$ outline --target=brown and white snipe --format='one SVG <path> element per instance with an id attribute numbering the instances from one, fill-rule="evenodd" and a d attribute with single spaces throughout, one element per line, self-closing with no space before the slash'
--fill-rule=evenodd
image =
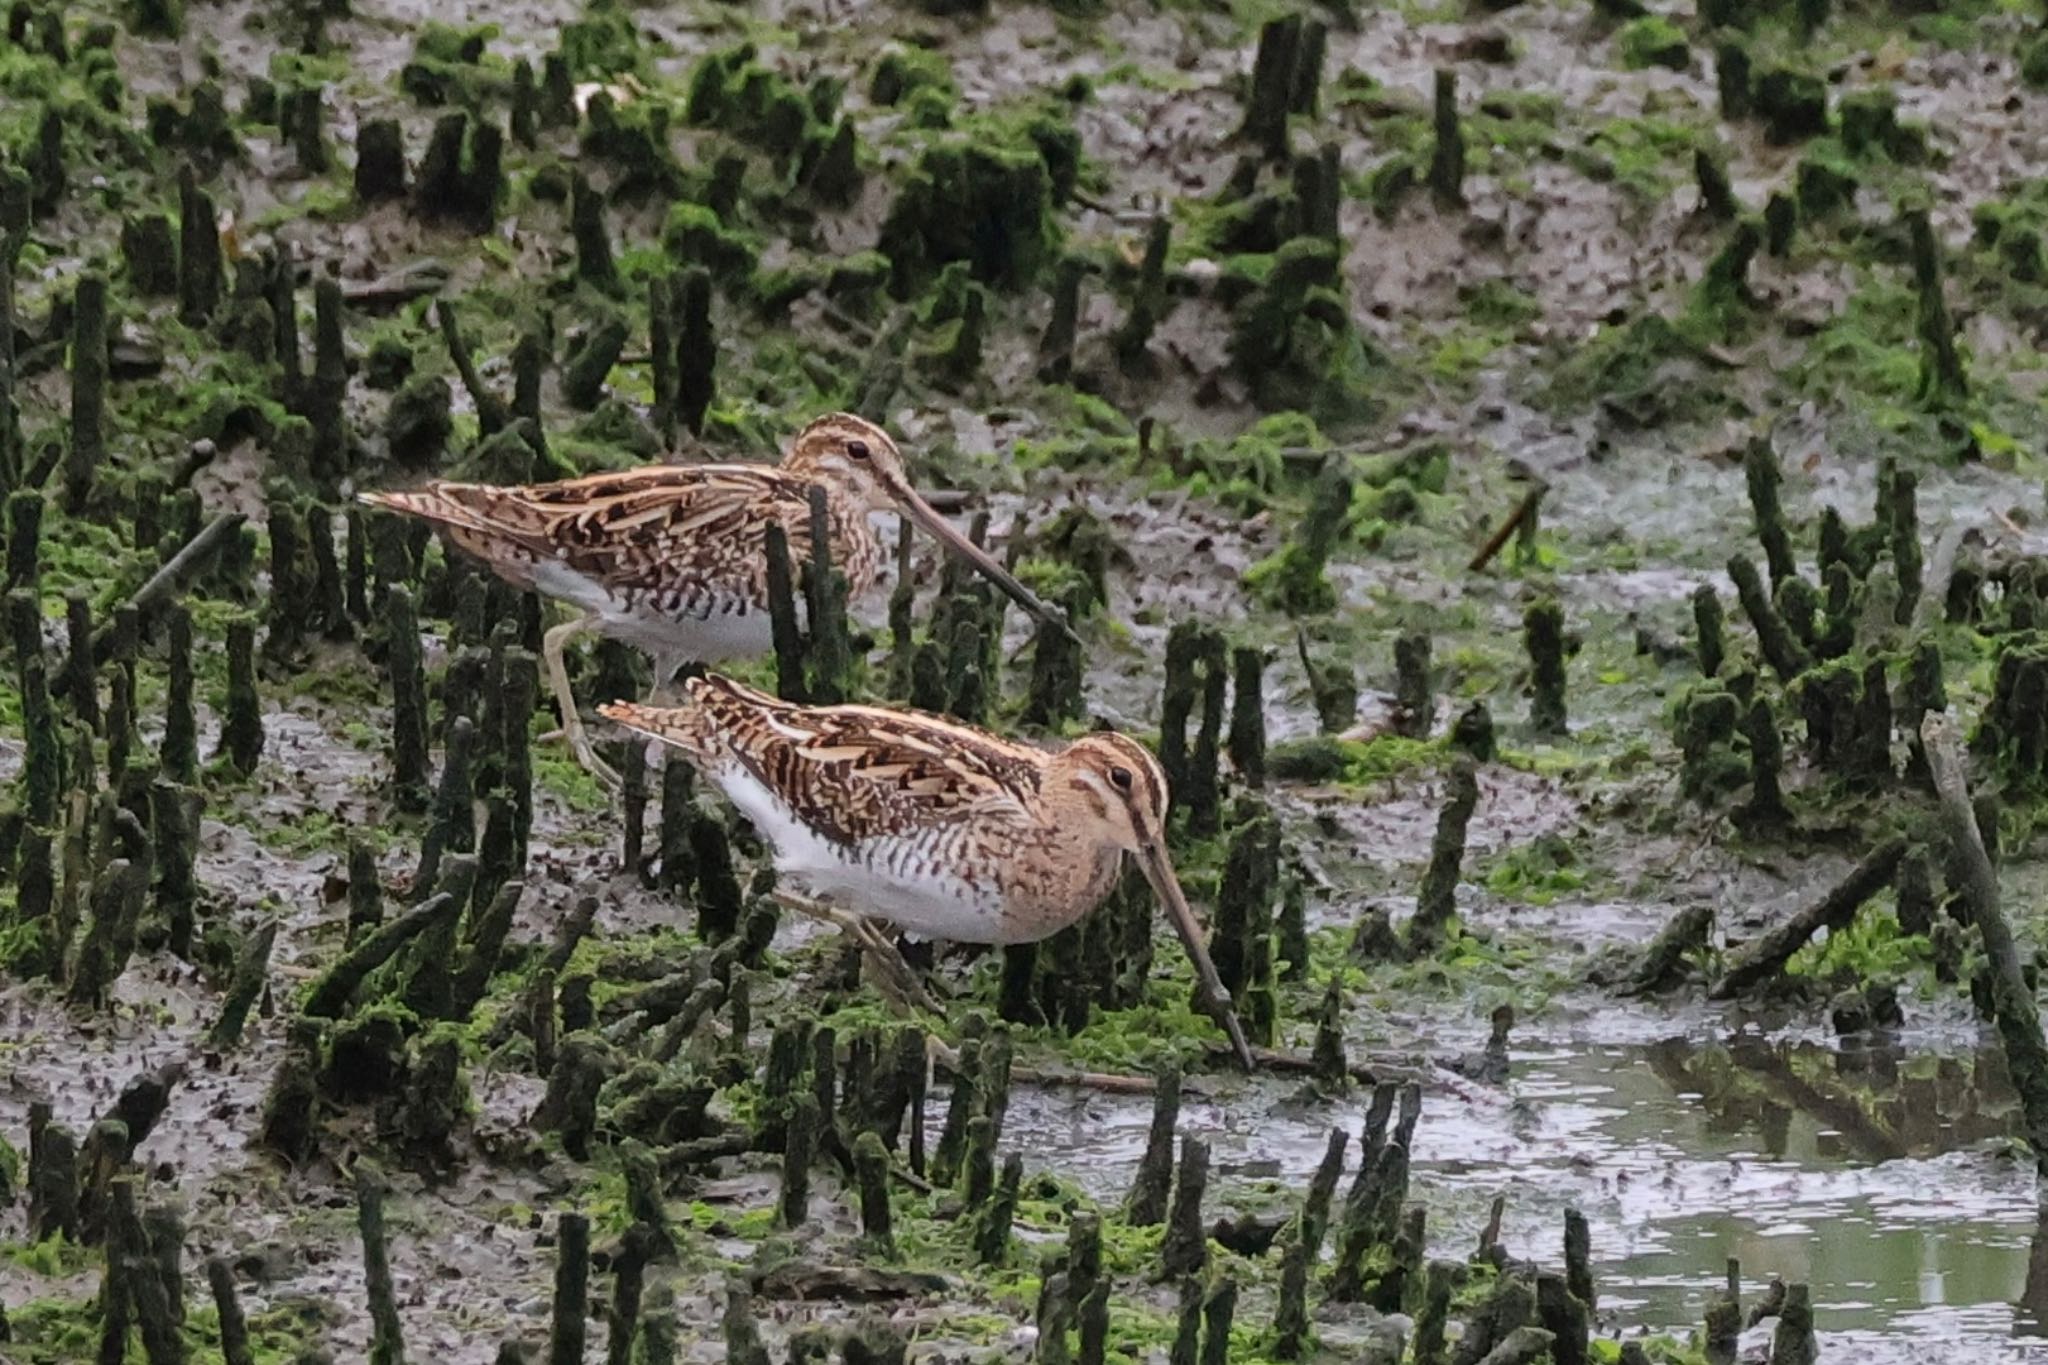
<path id="1" fill-rule="evenodd" d="M 1202 985 L 1204 1000 L 1248 1069 L 1253 1059 L 1229 998 L 1206 951 L 1202 931 L 1177 881 L 1165 843 L 1167 785 L 1157 761 L 1137 741 L 1109 731 L 1086 735 L 1056 750 L 1038 749 L 932 715 L 859 705 L 797 706 L 714 674 L 686 682 L 684 704 L 670 709 L 616 702 L 598 708 L 603 716 L 679 749 L 747 816 L 774 850 L 777 869 L 829 904 L 887 921 L 917 936 L 985 944 L 1040 941 L 1077 921 L 1106 897 L 1117 882 L 1125 854 L 1135 858 L 1187 948 Z"/>
<path id="2" fill-rule="evenodd" d="M 952 526 L 914 490 L 896 443 L 878 426 L 852 414 L 836 413 L 814 420 L 796 435 L 780 465 L 722 464 L 650 467 L 541 484 L 512 487 L 435 481 L 415 491 L 362 493 L 362 502 L 432 522 L 451 544 L 477 557 L 508 583 L 569 604 L 580 614 L 546 632 L 542 653 L 569 740 L 582 765 L 612 784 L 617 779 L 592 751 L 577 714 L 562 655 L 566 642 L 581 633 L 597 633 L 634 644 L 654 657 L 657 696 L 682 665 L 761 655 L 772 647 L 764 535 L 771 524 L 783 526 L 795 563 L 810 557 L 810 489 L 824 488 L 833 560 L 857 600 L 880 582 L 887 555 L 869 517 L 874 512 L 898 511 L 971 563 L 1032 614 L 1065 627 L 1064 619 Z"/>

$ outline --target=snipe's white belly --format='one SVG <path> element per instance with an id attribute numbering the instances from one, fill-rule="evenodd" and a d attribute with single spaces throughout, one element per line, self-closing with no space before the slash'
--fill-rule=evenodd
<path id="1" fill-rule="evenodd" d="M 926 838 L 875 838 L 846 847 L 825 838 L 797 818 L 769 788 L 739 763 L 729 760 L 707 772 L 775 850 L 776 869 L 812 895 L 852 911 L 885 920 L 918 937 L 971 943 L 998 944 L 1020 941 L 1020 923 L 1005 915 L 1006 901 L 994 868 L 971 880 L 957 873 L 956 850 L 944 832 L 926 831 Z"/>
<path id="2" fill-rule="evenodd" d="M 661 603 L 646 595 L 622 597 L 600 583 L 558 563 L 543 561 L 535 567 L 534 584 L 538 591 L 597 615 L 605 634 L 655 655 L 672 655 L 693 662 L 709 664 L 766 654 L 772 649 L 772 627 L 767 607 L 732 597 L 689 597 Z M 796 604 L 800 628 L 805 617 L 802 598 Z"/>

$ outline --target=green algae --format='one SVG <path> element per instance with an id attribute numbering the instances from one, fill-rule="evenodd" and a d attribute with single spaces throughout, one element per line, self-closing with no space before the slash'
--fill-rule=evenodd
<path id="1" fill-rule="evenodd" d="M 1701 142 L 1701 131 L 1693 125 L 1660 116 L 1614 118 L 1591 131 L 1581 147 L 1570 149 L 1567 157 L 1591 178 L 1612 181 L 1641 202 L 1656 202 L 1690 175 L 1692 154 Z"/>
<path id="2" fill-rule="evenodd" d="M 1553 904 L 1560 898 L 1586 892 L 1592 880 L 1571 844 L 1557 836 L 1546 835 L 1526 844 L 1518 845 L 1504 853 L 1484 875 L 1484 885 L 1494 894 L 1527 904 L 1542 906 Z"/>
<path id="3" fill-rule="evenodd" d="M 1806 944 L 1785 964 L 1786 975 L 1806 979 L 1828 988 L 1919 978 L 1931 988 L 1934 959 L 1926 937 L 1902 933 L 1895 915 L 1867 906 L 1847 928 L 1830 931 L 1824 939 Z"/>
<path id="4" fill-rule="evenodd" d="M 763 152 L 780 165 L 792 162 L 813 127 L 814 113 L 810 100 L 792 81 L 758 61 L 754 44 L 744 43 L 709 54 L 699 62 L 690 79 L 683 112 L 685 120 L 694 126 L 719 129 Z"/>
<path id="5" fill-rule="evenodd" d="M 661 239 L 663 248 L 679 266 L 700 265 L 711 271 L 714 277 L 729 285 L 753 274 L 761 249 L 758 239 L 746 231 L 728 226 L 716 211 L 704 205 L 685 201 L 672 205 L 662 224 Z"/>
<path id="6" fill-rule="evenodd" d="M 1674 23 L 1660 15 L 1647 15 L 1627 22 L 1617 33 L 1615 39 L 1625 67 L 1640 69 L 1654 66 L 1683 71 L 1690 61 L 1690 50 L 1685 32 Z"/>
<path id="7" fill-rule="evenodd" d="M 928 90 L 949 101 L 957 96 L 950 65 L 942 54 L 920 47 L 891 44 L 876 59 L 869 81 L 868 96 L 878 106 L 896 106 L 920 90 Z"/>
<path id="8" fill-rule="evenodd" d="M 79 1360 L 94 1358 L 102 1343 L 101 1316 L 96 1299 L 37 1298 L 7 1310 L 14 1345 L 52 1359 Z M 285 1306 L 250 1315 L 247 1320 L 248 1343 L 254 1365 L 286 1365 L 317 1345 L 325 1328 L 296 1307 Z M 181 1324 L 181 1336 L 189 1359 L 217 1357 L 221 1349 L 218 1313 L 210 1301 L 200 1303 L 195 1295 Z M 125 1346 L 128 1359 L 144 1358 L 140 1329 L 131 1328 Z"/>
<path id="9" fill-rule="evenodd" d="M 454 105 L 480 112 L 488 100 L 501 99 L 511 90 L 511 63 L 486 51 L 490 41 L 501 35 L 497 26 L 486 24 L 459 28 L 431 20 L 418 29 L 412 58 L 400 69 L 398 80 L 400 89 L 424 107 Z M 321 64 L 314 67 L 306 57 L 296 57 L 288 67 L 272 63 L 272 76 L 282 90 L 304 83 L 326 83 L 345 77 L 347 67 L 337 60 L 310 59 Z"/>
<path id="10" fill-rule="evenodd" d="M 1560 412 L 1603 403 L 1625 409 L 1633 422 L 1646 426 L 1695 421 L 1729 404 L 1730 397 L 1707 377 L 1714 363 L 1706 353 L 1705 344 L 1684 322 L 1676 323 L 1655 312 L 1646 312 L 1619 326 L 1604 327 L 1553 369 L 1541 400 Z"/>
<path id="11" fill-rule="evenodd" d="M 1267 756 L 1269 774 L 1277 780 L 1369 788 L 1405 774 L 1432 768 L 1442 762 L 1444 751 L 1439 743 L 1385 734 L 1364 741 L 1322 737 L 1283 741 L 1270 747 Z"/>

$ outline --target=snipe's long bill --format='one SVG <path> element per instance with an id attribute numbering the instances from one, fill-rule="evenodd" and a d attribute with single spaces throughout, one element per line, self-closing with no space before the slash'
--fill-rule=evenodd
<path id="1" fill-rule="evenodd" d="M 1096 907 L 1114 888 L 1126 853 L 1139 864 L 1193 960 L 1206 1002 L 1248 1070 L 1251 1052 L 1172 867 L 1165 843 L 1166 782 L 1157 761 L 1136 741 L 1117 733 L 1092 733 L 1056 750 L 1041 750 L 924 713 L 863 706 L 798 707 L 715 674 L 687 681 L 683 704 L 672 709 L 617 703 L 598 708 L 606 718 L 682 750 L 752 822 L 774 849 L 777 868 L 825 901 L 890 922 L 918 936 L 988 944 L 1024 943 L 1050 937 Z"/>
<path id="2" fill-rule="evenodd" d="M 811 555 L 809 494 L 813 486 L 825 489 L 832 558 L 856 598 L 876 587 L 888 558 L 868 519 L 870 512 L 896 510 L 973 565 L 1028 611 L 1072 634 L 1062 613 L 1036 596 L 930 506 L 912 487 L 898 446 L 878 426 L 850 414 L 836 413 L 815 420 L 796 435 L 780 465 L 718 464 L 649 467 L 542 484 L 510 487 L 437 481 L 411 492 L 363 492 L 362 502 L 429 521 L 455 546 L 478 558 L 508 583 L 569 604 L 580 615 L 548 631 L 542 652 L 568 737 L 583 765 L 612 783 L 617 780 L 591 750 L 576 711 L 561 653 L 576 634 L 597 633 L 634 644 L 655 658 L 657 697 L 681 665 L 763 655 L 772 648 L 764 537 L 770 524 L 783 526 L 797 564 Z"/>

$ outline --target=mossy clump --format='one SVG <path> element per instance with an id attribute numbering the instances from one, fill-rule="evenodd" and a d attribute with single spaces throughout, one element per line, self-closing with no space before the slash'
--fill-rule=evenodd
<path id="1" fill-rule="evenodd" d="M 1240 195 L 1227 186 L 1213 205 L 1204 205 L 1193 211 L 1189 241 L 1190 249 L 1207 256 L 1267 255 L 1275 251 L 1289 238 L 1295 213 L 1295 199 L 1285 188 Z"/>
<path id="2" fill-rule="evenodd" d="M 416 360 L 412 346 L 401 335 L 387 332 L 375 336 L 369 342 L 362 366 L 362 381 L 372 390 L 394 393 L 414 372 Z"/>
<path id="3" fill-rule="evenodd" d="M 879 251 L 867 250 L 852 253 L 837 260 L 831 265 L 824 282 L 825 295 L 842 308 L 860 317 L 869 314 L 887 286 L 892 270 L 892 262 Z"/>
<path id="4" fill-rule="evenodd" d="M 562 28 L 559 51 L 572 76 L 580 80 L 606 81 L 641 70 L 643 55 L 637 29 L 630 14 L 613 0 L 595 0 L 579 17 Z"/>
<path id="5" fill-rule="evenodd" d="M 901 299 L 918 293 L 950 262 L 966 262 L 977 281 L 1008 292 L 1030 285 L 1057 245 L 1058 230 L 1052 214 L 1053 175 L 1038 148 L 961 135 L 946 135 L 926 146 L 910 168 L 881 228 L 877 248 L 891 260 L 891 291 Z"/>
<path id="6" fill-rule="evenodd" d="M 185 107 L 166 99 L 151 99 L 145 120 L 149 139 L 159 147 L 184 151 L 202 166 L 213 166 L 239 159 L 244 151 L 217 82 L 208 80 L 195 86 Z M 0 88 L 12 87 L 15 82 L 3 82 Z M 24 162 L 32 168 L 34 163 L 24 157 Z M 111 145 L 101 138 L 102 147 Z"/>
<path id="7" fill-rule="evenodd" d="M 1458 296 L 1467 318 L 1477 326 L 1517 331 L 1541 319 L 1544 307 L 1537 298 L 1505 279 L 1487 279 L 1460 286 Z"/>
<path id="8" fill-rule="evenodd" d="M 166 38 L 176 38 L 181 34 L 185 10 L 179 0 L 131 0 L 127 7 L 127 19 L 130 29 L 139 35 Z"/>
<path id="9" fill-rule="evenodd" d="M 500 33 L 496 25 L 453 26 L 429 20 L 418 32 L 413 56 L 399 71 L 399 88 L 422 106 L 454 105 L 480 110 L 488 96 L 501 95 L 509 88 L 510 72 L 501 59 L 486 66 L 487 44 Z"/>
<path id="10" fill-rule="evenodd" d="M 1547 405 L 1562 411 L 1598 405 L 1611 417 L 1631 427 L 1646 428 L 1701 418 L 1734 401 L 1721 385 L 1709 382 L 1710 362 L 1700 342 L 1686 328 L 1657 312 L 1644 312 L 1621 326 L 1603 329 L 1558 366 L 1543 397 Z"/>
<path id="11" fill-rule="evenodd" d="M 1324 422 L 1352 420 L 1366 415 L 1369 403 L 1365 379 L 1367 357 L 1363 341 L 1351 327 L 1338 244 L 1322 238 L 1300 237 L 1288 242 L 1270 258 L 1258 287 L 1236 306 L 1227 343 L 1232 366 L 1260 408 L 1307 410 Z"/>
<path id="12" fill-rule="evenodd" d="M 749 42 L 711 53 L 701 61 L 691 77 L 685 107 L 685 120 L 693 126 L 718 129 L 766 153 L 781 166 L 792 165 L 814 130 L 814 106 L 797 84 L 756 60 L 756 48 Z"/>
<path id="13" fill-rule="evenodd" d="M 1177 465 L 1197 495 L 1213 498 L 1249 516 L 1268 507 L 1274 499 L 1304 492 L 1331 445 L 1311 416 L 1303 412 L 1289 411 L 1271 414 L 1228 441 L 1201 439 L 1190 442 Z"/>
<path id="14" fill-rule="evenodd" d="M 453 431 L 452 394 L 448 380 L 439 374 L 415 374 L 400 385 L 387 410 L 385 431 L 388 453 L 393 460 L 406 468 L 423 469 L 431 466 L 445 451 Z"/>
<path id="15" fill-rule="evenodd" d="M 2048 283 L 2048 251 L 2044 251 L 2044 241 L 2048 241 L 2048 181 L 2033 181 L 2006 200 L 1983 200 L 1971 210 L 1975 246 L 1994 254 L 1999 265 L 2012 279 L 2028 284 Z"/>
<path id="16" fill-rule="evenodd" d="M 1278 781 L 1367 786 L 1434 765 L 1443 754 L 1440 744 L 1387 734 L 1363 741 L 1321 736 L 1284 741 L 1267 749 L 1267 775 Z"/>
<path id="17" fill-rule="evenodd" d="M 1327 611 L 1335 605 L 1335 594 L 1324 573 L 1329 557 L 1342 539 L 1349 520 L 1354 487 L 1348 462 L 1338 455 L 1326 456 L 1305 516 L 1299 522 L 1296 534 L 1279 551 L 1247 569 L 1243 579 L 1245 588 L 1252 596 L 1268 605 L 1296 614 Z"/>
<path id="18" fill-rule="evenodd" d="M 1719 679 L 1708 679 L 1692 685 L 1677 699 L 1672 711 L 1673 730 L 1681 751 L 1680 789 L 1688 799 L 1708 806 L 1740 788 L 1749 776 L 1746 742 L 1739 733 L 1743 707 L 1735 694 Z"/>
<path id="19" fill-rule="evenodd" d="M 1807 148 L 1794 173 L 1794 199 L 1800 220 L 1811 223 L 1819 222 L 1852 206 L 1860 181 L 1860 170 L 1841 143 L 1831 138 L 1819 139 Z"/>
<path id="20" fill-rule="evenodd" d="M 986 288 L 970 280 L 966 263 L 956 261 L 945 267 L 920 320 L 931 332 L 930 338 L 913 352 L 921 372 L 935 376 L 945 385 L 958 390 L 979 374 L 988 330 L 988 294 Z"/>
<path id="21" fill-rule="evenodd" d="M 1844 94 L 1839 103 L 1837 113 L 1842 145 L 1851 156 L 1861 158 L 1885 157 L 1904 165 L 1920 165 L 1929 158 L 1928 131 L 1923 123 L 1900 121 L 1896 95 L 1889 87 L 1878 87 Z"/>
<path id="22" fill-rule="evenodd" d="M 1746 218 L 1735 225 L 1722 249 L 1709 261 L 1689 301 L 1687 322 L 1697 334 L 1730 341 L 1746 326 L 1758 303 L 1748 284 L 1748 269 L 1765 240 L 1761 223 Z"/>
<path id="23" fill-rule="evenodd" d="M 1626 23 L 1615 36 L 1624 64 L 1631 69 L 1642 69 L 1655 66 L 1677 71 L 1684 71 L 1690 62 L 1690 51 L 1685 32 L 1671 21 L 1659 15 L 1646 15 Z"/>
<path id="24" fill-rule="evenodd" d="M 669 111 L 662 103 L 634 101 L 620 106 L 608 91 L 599 91 L 589 101 L 579 145 L 584 155 L 605 162 L 611 171 L 611 199 L 630 200 L 655 196 L 673 198 L 683 191 L 686 178 L 669 145 Z M 543 170 L 535 175 L 529 192 L 537 199 L 549 198 L 550 188 L 544 188 Z"/>
<path id="25" fill-rule="evenodd" d="M 728 227 L 714 210 L 701 204 L 684 202 L 672 206 L 664 222 L 661 238 L 662 248 L 681 267 L 701 266 L 722 281 L 742 280 L 753 274 L 759 257 L 759 246 L 750 234 Z"/>
<path id="26" fill-rule="evenodd" d="M 2034 33 L 2024 41 L 2019 50 L 2019 71 L 2022 81 L 2028 86 L 2037 90 L 2048 90 L 2048 31 Z"/>
<path id="27" fill-rule="evenodd" d="M 917 92 L 930 91 L 949 103 L 958 97 L 950 66 L 941 54 L 919 47 L 896 45 L 885 50 L 877 61 L 869 81 L 868 96 L 872 103 L 886 107 L 897 106 Z"/>
<path id="28" fill-rule="evenodd" d="M 1679 182 L 1690 179 L 1695 155 L 1703 141 L 1701 130 L 1694 125 L 1665 117 L 1646 116 L 1613 118 L 1593 131 L 1580 147 L 1568 147 L 1565 158 L 1591 179 L 1614 183 L 1645 202 L 1662 201 Z"/>
<path id="29" fill-rule="evenodd" d="M 990 115 L 969 125 L 969 132 L 980 128 L 985 134 L 1027 143 L 1036 150 L 1046 169 L 1054 206 L 1065 205 L 1079 186 L 1083 168 L 1083 151 L 1081 137 L 1069 114 L 1052 108 L 1040 107 L 1017 116 Z"/>
<path id="30" fill-rule="evenodd" d="M 1787 145 L 1826 135 L 1830 128 L 1826 83 L 1822 76 L 1786 65 L 1757 72 L 1752 83 L 1751 98 L 1753 110 L 1764 120 L 1767 139 L 1773 144 Z"/>

